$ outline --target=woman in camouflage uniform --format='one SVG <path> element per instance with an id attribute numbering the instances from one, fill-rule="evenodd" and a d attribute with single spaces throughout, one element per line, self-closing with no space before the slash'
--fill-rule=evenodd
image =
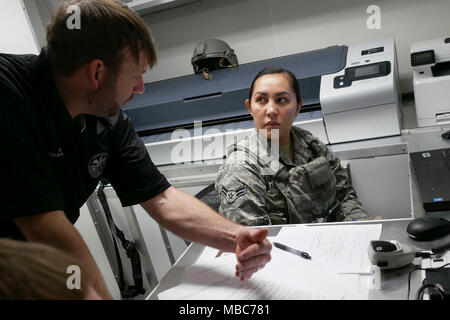
<path id="1" fill-rule="evenodd" d="M 219 212 L 227 218 L 243 225 L 260 225 L 319 222 L 323 221 L 364 220 L 369 219 L 348 179 L 346 171 L 341 165 L 339 160 L 326 145 L 308 131 L 292 126 L 294 119 L 300 111 L 302 103 L 298 83 L 295 77 L 290 71 L 275 66 L 262 70 L 255 78 L 251 86 L 249 96 L 245 103 L 249 112 L 253 117 L 256 129 L 254 133 L 231 146 L 228 150 L 226 162 L 220 168 L 215 187 L 221 197 Z"/>

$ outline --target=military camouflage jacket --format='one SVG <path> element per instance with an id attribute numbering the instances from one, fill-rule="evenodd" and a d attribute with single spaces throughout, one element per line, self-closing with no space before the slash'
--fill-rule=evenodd
<path id="1" fill-rule="evenodd" d="M 259 225 L 301 223 L 308 223 L 326 221 L 359 220 L 370 219 L 357 198 L 355 190 L 349 183 L 346 170 L 341 166 L 340 161 L 327 146 L 309 132 L 300 128 L 292 127 L 291 132 L 291 142 L 294 148 L 294 164 L 282 153 L 274 153 L 270 141 L 256 131 L 251 135 L 234 144 L 228 149 L 226 162 L 220 168 L 215 186 L 220 196 L 220 205 L 219 212 L 227 218 L 243 225 Z"/>

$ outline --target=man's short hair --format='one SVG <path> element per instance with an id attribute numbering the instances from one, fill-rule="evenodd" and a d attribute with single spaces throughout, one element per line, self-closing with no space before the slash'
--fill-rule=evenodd
<path id="1" fill-rule="evenodd" d="M 116 0 L 74 0 L 60 4 L 53 16 L 52 22 L 47 29 L 47 45 L 46 54 L 52 66 L 59 75 L 69 76 L 82 66 L 95 59 L 101 59 L 107 67 L 117 70 L 123 61 L 125 52 L 127 48 L 138 63 L 141 50 L 145 53 L 149 66 L 152 67 L 157 63 L 156 48 L 149 29 L 141 17 L 127 6 Z M 70 9 L 74 5 L 79 8 L 79 28 L 71 27 L 70 23 L 77 12 Z"/>

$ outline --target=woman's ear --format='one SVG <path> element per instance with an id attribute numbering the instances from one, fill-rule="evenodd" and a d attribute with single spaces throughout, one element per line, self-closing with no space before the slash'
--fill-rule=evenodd
<path id="1" fill-rule="evenodd" d="M 249 99 L 246 99 L 245 102 L 245 104 L 248 110 L 248 112 L 252 115 L 250 102 Z"/>
<path id="2" fill-rule="evenodd" d="M 302 101 L 301 98 L 297 106 L 296 116 L 297 115 L 298 115 L 301 109 L 302 105 Z"/>

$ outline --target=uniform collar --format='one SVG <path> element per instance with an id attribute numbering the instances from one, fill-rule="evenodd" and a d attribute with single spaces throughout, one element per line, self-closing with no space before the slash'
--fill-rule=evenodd
<path id="1" fill-rule="evenodd" d="M 301 130 L 293 126 L 291 128 L 291 143 L 293 143 L 294 151 L 294 159 L 295 165 L 304 164 L 309 162 L 312 160 L 313 156 L 308 144 L 305 140 Z"/>
<path id="2" fill-rule="evenodd" d="M 287 165 L 295 165 L 288 156 L 289 155 L 285 154 L 282 150 L 282 148 L 280 145 L 279 155 L 283 162 Z M 294 139 L 292 133 L 289 135 L 291 135 L 290 140 L 291 138 L 289 145 L 287 146 L 287 150 L 289 153 L 289 148 L 295 148 Z M 294 157 L 293 161 L 295 162 L 295 150 L 294 153 Z"/>
<path id="3" fill-rule="evenodd" d="M 46 56 L 46 48 L 44 48 L 38 56 L 31 62 L 31 78 L 42 102 L 50 117 L 54 120 L 54 124 L 60 134 L 61 142 L 65 145 L 72 145 L 80 135 L 81 127 L 78 121 L 73 119 L 72 118 L 59 94 L 57 87 L 56 87 L 50 64 Z"/>

